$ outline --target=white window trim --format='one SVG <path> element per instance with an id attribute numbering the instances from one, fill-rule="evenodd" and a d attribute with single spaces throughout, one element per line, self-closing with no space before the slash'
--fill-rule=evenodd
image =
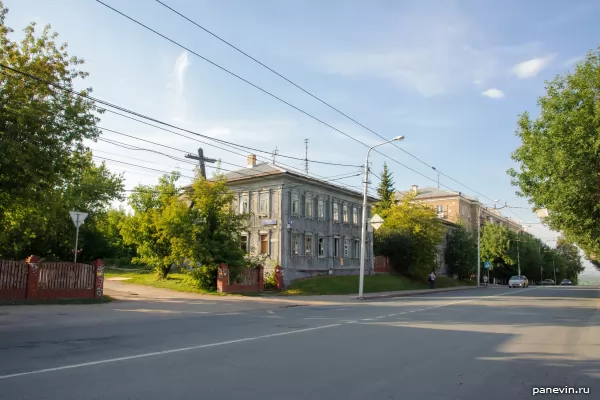
<path id="1" fill-rule="evenodd" d="M 310 193 L 306 193 L 305 195 L 304 204 L 304 216 L 307 218 L 313 218 L 314 216 L 314 206 L 313 197 Z M 307 206 L 310 205 L 310 213 L 307 213 Z"/>
<path id="2" fill-rule="evenodd" d="M 333 201 L 332 206 L 332 218 L 334 222 L 340 222 L 340 203 L 336 201 Z M 337 218 L 336 215 L 336 206 L 337 208 Z"/>
<path id="3" fill-rule="evenodd" d="M 299 256 L 300 254 L 300 248 L 299 244 L 300 240 L 299 241 L 300 235 L 301 234 L 294 232 L 292 232 L 291 235 L 291 255 L 294 256 Z M 296 253 L 294 253 L 294 240 L 295 238 L 298 244 L 298 252 Z"/>
<path id="4" fill-rule="evenodd" d="M 300 213 L 300 196 L 298 192 L 291 192 L 291 198 L 290 209 L 290 213 L 293 215 L 299 215 Z M 297 204 L 296 211 L 293 210 L 293 207 L 295 201 Z"/>
<path id="5" fill-rule="evenodd" d="M 317 256 L 320 258 L 325 258 L 326 256 L 326 243 L 325 236 L 319 234 L 317 237 Z M 319 244 L 322 240 L 322 244 L 323 254 L 320 254 L 320 251 Z"/>
<path id="6" fill-rule="evenodd" d="M 304 235 L 304 255 L 308 257 L 312 257 L 313 256 L 314 244 L 313 235 L 308 233 Z M 310 241 L 310 247 L 308 248 L 309 252 L 307 254 L 307 241 Z"/>
<path id="7" fill-rule="evenodd" d="M 349 206 L 348 204 L 344 202 L 342 205 L 342 221 L 344 224 L 348 224 L 349 222 Z"/>
<path id="8" fill-rule="evenodd" d="M 360 217 L 359 208 L 355 206 L 353 207 L 352 208 L 352 217 L 353 221 L 352 221 L 355 226 L 357 226 L 359 225 Z"/>
<path id="9" fill-rule="evenodd" d="M 326 203 L 324 198 L 318 197 L 317 202 L 317 218 L 321 220 L 324 220 L 326 215 L 326 209 L 325 211 Z M 322 210 L 322 214 L 320 213 Z"/>

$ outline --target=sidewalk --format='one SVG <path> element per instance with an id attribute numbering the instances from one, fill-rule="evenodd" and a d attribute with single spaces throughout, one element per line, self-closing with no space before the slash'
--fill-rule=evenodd
<path id="1" fill-rule="evenodd" d="M 364 300 L 369 300 L 389 298 L 403 297 L 416 296 L 435 293 L 439 293 L 464 290 L 473 289 L 477 288 L 477 286 L 460 286 L 456 287 L 433 289 L 410 290 L 391 292 L 384 292 L 364 294 Z"/>

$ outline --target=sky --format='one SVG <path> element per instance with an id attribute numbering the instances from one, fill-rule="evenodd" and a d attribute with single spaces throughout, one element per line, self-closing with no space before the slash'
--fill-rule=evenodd
<path id="1" fill-rule="evenodd" d="M 559 234 L 544 227 L 525 199 L 517 197 L 506 170 L 517 167 L 510 155 L 520 144 L 514 133 L 518 116 L 525 111 L 538 115 L 537 98 L 545 93 L 544 82 L 572 70 L 588 51 L 598 47 L 600 2 L 589 0 L 430 1 L 276 0 L 163 0 L 167 4 L 385 138 L 405 135 L 404 141 L 396 143 L 410 155 L 389 144 L 377 149 L 389 157 L 371 152 L 372 170 L 380 172 L 385 161 L 393 174 L 398 191 L 412 186 L 437 186 L 438 175 L 431 167 L 440 171 L 440 188 L 460 191 L 489 205 L 496 199 L 511 206 L 502 210 L 505 215 L 521 221 L 531 233 L 554 245 Z M 69 42 L 69 53 L 85 60 L 84 68 L 91 75 L 77 87 L 92 87 L 95 97 L 205 136 L 258 149 L 259 162 L 273 159 L 269 153 L 278 148 L 277 161 L 304 170 L 304 161 L 285 157 L 304 158 L 308 138 L 308 159 L 357 166 L 351 168 L 309 162 L 309 173 L 323 178 L 358 172 L 364 163 L 367 147 L 383 142 L 381 138 L 324 105 L 153 0 L 102 1 L 188 48 L 184 49 L 138 25 L 93 0 L 3 0 L 10 11 L 5 22 L 15 30 L 14 39 L 18 39 L 24 26 L 34 20 L 40 27 L 49 23 L 59 34 L 59 42 Z M 245 166 L 249 150 L 230 151 L 216 148 L 212 138 L 200 144 L 192 134 L 179 131 L 188 138 L 105 113 L 99 126 L 178 149 L 167 149 L 105 130 L 102 137 L 178 157 L 202 147 L 206 156 L 222 160 L 224 170 Z M 183 175 L 192 177 L 194 166 L 159 154 L 101 142 L 89 143 L 96 156 L 103 157 L 112 171 L 125 173 L 126 188 L 155 183 L 162 171 L 179 170 Z M 323 124 L 221 70 L 205 60 L 210 60 L 330 125 Z M 355 176 L 338 182 L 358 189 L 362 178 Z M 119 164 L 115 160 L 138 165 L 154 170 Z M 588 262 L 586 273 L 595 270 Z"/>

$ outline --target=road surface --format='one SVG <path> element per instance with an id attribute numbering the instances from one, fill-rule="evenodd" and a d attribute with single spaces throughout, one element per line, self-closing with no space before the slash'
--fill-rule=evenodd
<path id="1" fill-rule="evenodd" d="M 142 309 L 135 318 L 67 326 L 29 326 L 0 330 L 0 399 L 86 400 L 91 399 L 299 399 L 416 399 L 420 400 L 437 399 L 527 399 L 539 388 L 581 388 L 591 394 L 547 396 L 570 398 L 600 398 L 600 292 L 597 288 L 557 287 L 514 289 L 489 287 L 460 292 L 356 303 L 265 309 L 218 315 L 170 314 L 158 316 Z"/>

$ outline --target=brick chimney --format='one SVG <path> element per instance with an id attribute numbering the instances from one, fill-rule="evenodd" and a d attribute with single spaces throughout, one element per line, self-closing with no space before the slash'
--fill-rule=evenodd
<path id="1" fill-rule="evenodd" d="M 254 168 L 256 165 L 256 155 L 252 154 L 248 156 L 247 161 L 248 164 L 247 165 L 248 168 Z"/>

